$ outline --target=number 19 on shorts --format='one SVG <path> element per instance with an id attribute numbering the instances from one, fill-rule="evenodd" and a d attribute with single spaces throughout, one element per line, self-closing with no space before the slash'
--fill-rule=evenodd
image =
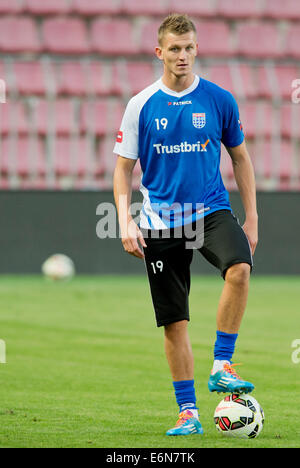
<path id="1" fill-rule="evenodd" d="M 151 262 L 151 265 L 153 269 L 154 274 L 156 274 L 160 272 L 160 274 L 163 270 L 163 262 L 160 260 L 159 260 L 155 262 Z"/>

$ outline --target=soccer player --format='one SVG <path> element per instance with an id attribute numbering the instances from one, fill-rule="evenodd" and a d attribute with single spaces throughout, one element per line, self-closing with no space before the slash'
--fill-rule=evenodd
<path id="1" fill-rule="evenodd" d="M 217 328 L 212 369 L 208 384 L 209 392 L 252 392 L 254 385 L 238 376 L 232 363 L 232 359 L 241 322 L 246 306 L 252 261 L 258 238 L 258 222 L 254 171 L 246 146 L 237 104 L 229 92 L 193 73 L 193 67 L 198 50 L 196 28 L 187 15 L 172 14 L 165 19 L 159 28 L 156 54 L 163 64 L 163 77 L 129 100 L 114 149 L 118 156 L 114 177 L 114 192 L 119 218 L 122 241 L 125 251 L 145 261 L 158 326 L 164 326 L 165 350 L 172 377 L 176 400 L 179 407 L 179 418 L 175 426 L 167 431 L 167 435 L 203 434 L 196 402 L 194 379 L 194 360 L 188 333 L 189 311 L 190 267 L 194 249 L 199 250 L 206 260 L 219 269 L 224 280 L 224 285 L 217 312 Z M 228 193 L 223 184 L 219 168 L 221 143 L 225 145 L 232 160 L 235 177 L 245 212 L 245 222 L 242 228 L 231 210 Z M 134 221 L 130 213 L 133 168 L 139 157 L 142 171 L 141 191 L 144 198 L 139 227 Z M 187 240 L 191 238 L 185 227 L 190 227 L 195 235 L 193 248 L 187 248 Z"/>

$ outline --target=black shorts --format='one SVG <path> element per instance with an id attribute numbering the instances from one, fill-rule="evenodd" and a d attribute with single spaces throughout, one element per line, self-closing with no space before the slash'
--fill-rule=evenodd
<path id="1" fill-rule="evenodd" d="M 195 249 L 186 248 L 187 237 L 183 236 L 179 237 L 170 232 L 170 238 L 151 238 L 151 232 L 142 230 L 147 246 L 144 250 L 146 267 L 148 275 L 153 304 L 155 310 L 157 326 L 163 326 L 181 320 L 189 320 L 190 267 Z M 249 264 L 252 270 L 253 261 L 248 240 L 242 228 L 233 214 L 228 210 L 220 210 L 204 217 L 202 248 L 196 249 L 213 265 L 219 269 L 224 279 L 228 268 L 234 264 L 243 263 Z"/>

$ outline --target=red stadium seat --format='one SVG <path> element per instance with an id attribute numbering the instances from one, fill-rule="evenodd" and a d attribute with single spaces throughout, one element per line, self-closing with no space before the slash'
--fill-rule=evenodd
<path id="1" fill-rule="evenodd" d="M 257 164 L 255 170 L 257 177 L 262 180 L 266 185 L 266 181 L 274 180 L 274 173 L 275 175 L 274 164 L 276 154 L 274 151 L 275 143 L 269 140 L 259 140 L 255 146 L 254 150 L 257 160 Z M 271 188 L 276 188 L 275 186 Z"/>
<path id="2" fill-rule="evenodd" d="M 280 107 L 281 117 L 280 115 L 281 125 L 281 135 L 286 138 L 290 139 L 292 138 L 300 140 L 300 113 L 299 104 L 294 104 L 290 102 L 287 102 Z"/>
<path id="3" fill-rule="evenodd" d="M 84 22 L 77 18 L 70 18 L 59 17 L 48 19 L 44 22 L 42 29 L 43 35 L 43 45 L 45 50 L 55 53 L 62 53 L 79 54 L 88 52 L 89 48 L 86 27 Z"/>
<path id="4" fill-rule="evenodd" d="M 219 0 L 217 11 L 218 14 L 227 18 L 244 18 L 246 19 L 255 17 L 260 17 L 262 9 L 262 2 L 259 3 L 252 0 L 242 0 L 244 1 L 236 0 Z"/>
<path id="5" fill-rule="evenodd" d="M 18 139 L 12 138 L 5 138 L 2 143 L 1 151 L 2 155 L 0 166 L 1 173 L 6 174 L 16 174 L 22 177 L 27 177 L 31 175 L 45 175 L 46 171 L 44 148 L 41 140 L 23 137 L 22 137 Z"/>
<path id="6" fill-rule="evenodd" d="M 287 40 L 286 44 L 285 55 L 290 56 L 293 58 L 298 59 L 300 58 L 300 46 L 299 48 L 300 40 L 300 23 L 296 23 L 291 25 L 287 33 Z"/>
<path id="7" fill-rule="evenodd" d="M 0 104 L 3 103 L 3 97 L 4 99 L 3 93 L 5 94 L 5 98 L 7 101 L 7 97 L 10 93 L 13 87 L 13 81 L 10 73 L 8 73 L 7 67 L 6 67 L 4 62 L 0 61 L 0 80 L 2 80 L 0 88 L 1 95 L 0 98 Z"/>
<path id="8" fill-rule="evenodd" d="M 248 98 L 253 98 L 257 96 L 257 90 L 256 86 L 254 68 L 250 65 L 241 63 L 241 64 L 232 66 L 233 74 L 235 81 L 235 87 L 237 96 L 242 96 Z"/>
<path id="9" fill-rule="evenodd" d="M 153 57 L 155 52 L 155 48 L 157 43 L 158 29 L 161 23 L 161 21 L 156 21 L 158 20 L 150 21 L 150 20 L 141 26 L 140 48 L 140 52 L 151 55 Z"/>
<path id="10" fill-rule="evenodd" d="M 107 63 L 95 62 L 66 62 L 57 67 L 57 85 L 56 90 L 58 94 L 64 94 L 77 96 L 92 95 L 108 96 L 112 94 L 115 95 L 121 95 L 123 91 L 123 79 L 118 70 L 118 66 Z"/>
<path id="11" fill-rule="evenodd" d="M 292 65 L 278 65 L 276 66 L 263 66 L 258 69 L 258 80 L 259 84 L 258 91 L 258 95 L 267 99 L 278 98 L 290 100 L 291 98 L 292 87 L 291 86 L 292 82 L 298 75 L 297 67 Z"/>
<path id="12" fill-rule="evenodd" d="M 75 132 L 77 128 L 77 125 L 75 119 L 75 115 L 74 104 L 72 100 L 62 99 L 63 100 L 53 101 L 40 100 L 35 106 L 33 114 L 33 121 L 34 127 L 40 135 L 52 134 L 63 135 L 69 135 Z"/>
<path id="13" fill-rule="evenodd" d="M 208 79 L 212 81 L 223 88 L 231 92 L 235 97 L 248 98 L 254 98 L 257 94 L 254 77 L 253 69 L 249 65 L 245 64 L 236 64 L 224 65 L 215 65 L 211 66 L 208 70 Z"/>
<path id="14" fill-rule="evenodd" d="M 251 139 L 259 137 L 269 138 L 276 133 L 276 116 L 273 109 L 272 104 L 268 102 L 249 102 L 244 105 L 240 105 L 240 116 L 242 123 L 246 139 L 250 138 Z"/>
<path id="15" fill-rule="evenodd" d="M 108 130 L 107 120 L 108 110 L 108 101 L 99 101 L 97 102 L 93 101 L 89 102 L 87 101 L 82 104 L 80 119 L 80 128 L 81 132 L 95 134 L 98 136 L 102 136 L 106 134 Z"/>
<path id="16" fill-rule="evenodd" d="M 76 159 L 75 163 L 76 173 L 79 177 L 92 176 L 92 177 L 97 176 L 104 175 L 104 170 L 100 172 L 100 167 L 96 160 L 97 154 L 96 156 L 95 144 L 94 140 L 88 138 L 85 136 L 80 139 L 78 147 L 79 151 L 77 151 L 76 155 Z"/>
<path id="17" fill-rule="evenodd" d="M 255 171 L 258 179 L 261 180 L 260 184 L 265 190 L 266 188 L 273 189 L 290 189 L 291 178 L 296 176 L 293 172 L 293 158 L 294 158 L 292 145 L 289 140 L 282 140 L 276 138 L 266 141 L 259 141 L 255 146 L 255 152 L 258 159 L 258 163 Z"/>
<path id="18" fill-rule="evenodd" d="M 94 173 L 96 177 L 100 177 L 104 175 L 106 172 L 106 156 L 109 152 L 110 151 L 111 152 L 111 156 L 115 161 L 116 163 L 116 157 L 115 159 L 113 152 L 112 154 L 112 150 L 114 143 L 113 139 L 114 138 L 110 137 L 109 144 L 107 138 L 103 139 L 98 145 L 98 147 L 96 153 L 96 157 Z"/>
<path id="19" fill-rule="evenodd" d="M 219 86 L 234 94 L 235 93 L 235 89 L 233 77 L 232 72 L 230 66 L 226 65 L 214 65 L 209 68 L 209 80 L 213 82 Z"/>
<path id="20" fill-rule="evenodd" d="M 19 0 L 0 0 L 0 14 L 13 14 L 18 13 L 21 11 L 22 7 L 22 5 Z"/>
<path id="21" fill-rule="evenodd" d="M 70 139 L 68 138 L 62 137 L 55 140 L 53 153 L 50 156 L 51 165 L 56 175 L 61 176 L 65 176 L 72 175 L 74 166 L 72 158 L 73 154 Z"/>
<path id="22" fill-rule="evenodd" d="M 21 179 L 19 182 L 18 186 L 19 190 L 40 190 L 55 189 L 52 187 L 48 186 L 48 184 L 44 177 L 32 177 L 34 178 L 29 177 L 28 179 Z M 55 187 L 56 190 L 58 190 L 58 187 Z"/>
<path id="23" fill-rule="evenodd" d="M 196 26 L 198 32 L 199 54 L 201 56 L 222 56 L 227 57 L 233 54 L 234 51 L 231 43 L 230 30 L 228 23 L 217 21 L 202 21 L 204 22 L 199 22 Z"/>
<path id="24" fill-rule="evenodd" d="M 42 0 L 44 1 L 36 0 L 24 0 L 23 8 L 30 13 L 41 15 L 46 14 L 61 14 L 69 12 L 69 2 L 66 0 Z"/>
<path id="25" fill-rule="evenodd" d="M 277 25 L 265 22 L 255 24 L 249 23 L 238 24 L 237 29 L 237 53 L 250 58 L 274 58 L 278 57 L 282 54 L 279 31 Z"/>
<path id="26" fill-rule="evenodd" d="M 109 14 L 115 14 L 120 12 L 120 0 L 73 0 L 72 7 L 76 13 L 83 15 L 89 16 Z"/>
<path id="27" fill-rule="evenodd" d="M 100 18 L 94 21 L 91 28 L 91 44 L 92 50 L 107 55 L 129 55 L 136 54 L 138 50 L 137 43 L 134 38 L 133 29 L 133 25 L 126 19 L 119 19 L 113 20 Z"/>
<path id="28" fill-rule="evenodd" d="M 0 131 L 1 135 L 7 135 L 11 133 L 15 134 L 15 133 L 23 135 L 28 133 L 28 122 L 27 117 L 25 111 L 24 104 L 20 101 L 18 102 L 8 101 L 4 104 L 0 104 Z"/>
<path id="29" fill-rule="evenodd" d="M 57 176 L 83 176 L 90 170 L 91 162 L 89 159 L 90 154 L 88 145 L 86 139 L 81 137 L 79 138 L 58 137 L 54 143 L 54 149 L 50 157 L 54 171 Z"/>
<path id="30" fill-rule="evenodd" d="M 264 9 L 264 15 L 272 18 L 281 20 L 286 18 L 287 19 L 300 19 L 300 5 L 299 0 L 285 0 L 284 2 L 281 0 L 267 0 Z"/>
<path id="31" fill-rule="evenodd" d="M 275 88 L 276 84 L 275 83 L 275 79 L 272 66 L 268 65 L 263 65 L 258 67 L 257 72 L 258 90 L 257 88 L 258 96 L 260 97 L 268 99 L 272 99 L 275 94 Z"/>
<path id="32" fill-rule="evenodd" d="M 118 101 L 112 100 L 102 100 L 96 101 L 84 102 L 81 109 L 80 122 L 80 130 L 85 133 L 94 134 L 97 136 L 111 135 L 111 134 L 115 135 L 120 127 L 124 110 L 123 106 Z"/>
<path id="33" fill-rule="evenodd" d="M 117 72 L 116 68 L 117 64 L 111 65 L 109 63 L 101 62 L 90 62 L 87 68 L 88 72 L 87 76 L 88 80 L 88 90 L 89 94 L 93 94 L 102 96 L 115 95 L 121 95 L 123 91 L 123 80 Z"/>
<path id="34" fill-rule="evenodd" d="M 127 74 L 126 85 L 129 90 L 131 95 L 135 95 L 141 91 L 146 87 L 152 84 L 155 80 L 154 71 L 153 67 L 151 63 L 135 62 L 128 62 L 126 66 L 127 70 Z"/>
<path id="35" fill-rule="evenodd" d="M 0 18 L 0 51 L 7 53 L 30 52 L 38 52 L 40 48 L 35 22 L 30 17 L 16 17 L 10 16 Z"/>
<path id="36" fill-rule="evenodd" d="M 0 179 L 0 190 L 9 190 L 11 188 L 10 183 L 10 181 L 5 177 L 1 176 Z"/>
<path id="37" fill-rule="evenodd" d="M 170 0 L 169 11 L 175 11 L 181 13 L 203 17 L 208 16 L 214 16 L 216 13 L 216 8 L 215 3 L 210 0 L 186 0 L 183 2 L 178 2 L 178 0 Z"/>
<path id="38" fill-rule="evenodd" d="M 292 83 L 295 79 L 299 77 L 299 73 L 296 66 L 283 66 L 279 65 L 274 68 L 274 70 L 277 80 L 278 94 L 282 99 L 286 99 L 290 101 L 291 97 L 292 87 Z"/>
<path id="39" fill-rule="evenodd" d="M 127 14 L 132 15 L 165 15 L 169 12 L 167 0 L 151 0 L 150 2 L 137 0 L 122 0 L 122 11 Z"/>
<path id="40" fill-rule="evenodd" d="M 115 142 L 115 136 L 108 136 L 99 143 L 98 152 L 99 170 L 104 170 L 106 175 L 112 180 L 113 173 L 116 165 L 117 159 L 117 155 L 112 152 Z"/>
<path id="41" fill-rule="evenodd" d="M 58 94 L 63 94 L 79 96 L 86 94 L 87 90 L 87 78 L 86 73 L 83 66 L 80 62 L 66 62 L 61 64 L 59 68 L 57 79 L 57 86 L 56 90 Z"/>
<path id="42" fill-rule="evenodd" d="M 17 93 L 25 95 L 46 95 L 47 85 L 45 79 L 43 66 L 41 62 L 16 62 L 13 66 L 14 80 L 16 88 Z"/>
<path id="43" fill-rule="evenodd" d="M 290 180 L 293 175 L 293 153 L 292 146 L 290 141 L 282 141 L 281 144 L 280 151 L 280 155 L 278 167 L 278 175 L 281 181 L 290 181 Z"/>

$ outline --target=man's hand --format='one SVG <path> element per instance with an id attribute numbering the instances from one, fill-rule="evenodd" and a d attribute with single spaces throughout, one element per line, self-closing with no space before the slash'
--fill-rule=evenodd
<path id="1" fill-rule="evenodd" d="M 254 255 L 258 241 L 258 217 L 254 217 L 250 219 L 247 219 L 247 217 L 243 226 L 243 229 L 248 239 L 250 246 L 252 254 L 253 255 Z"/>
<path id="2" fill-rule="evenodd" d="M 126 227 L 122 231 L 122 243 L 125 251 L 134 256 L 138 258 L 142 259 L 144 258 L 144 254 L 140 246 L 147 247 L 146 243 L 142 234 L 142 233 L 136 223 L 131 219 L 128 223 Z"/>

